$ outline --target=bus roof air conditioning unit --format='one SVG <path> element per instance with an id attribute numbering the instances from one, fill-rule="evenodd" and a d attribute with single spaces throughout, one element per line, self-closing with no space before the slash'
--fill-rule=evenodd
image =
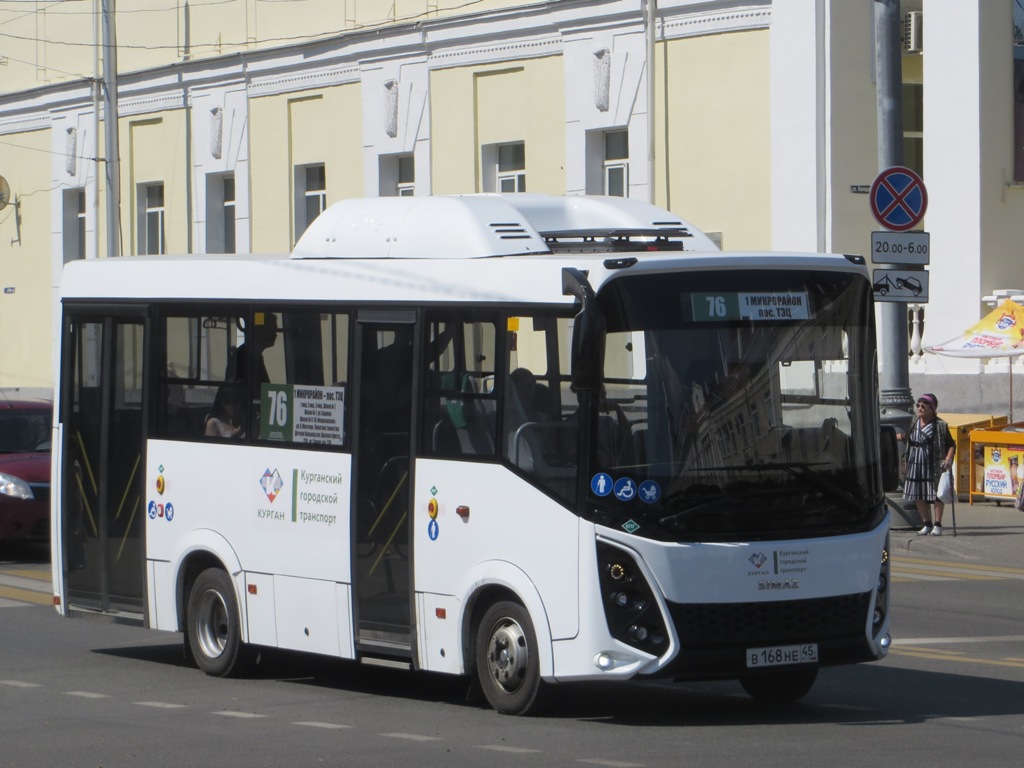
<path id="1" fill-rule="evenodd" d="M 923 12 L 908 12 L 904 17 L 903 41 L 905 53 L 923 53 Z"/>

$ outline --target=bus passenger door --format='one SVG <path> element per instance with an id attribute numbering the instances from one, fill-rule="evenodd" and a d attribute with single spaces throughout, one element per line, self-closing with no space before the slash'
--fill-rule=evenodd
<path id="1" fill-rule="evenodd" d="M 358 317 L 356 377 L 358 388 L 356 440 L 353 451 L 354 499 L 354 572 L 358 645 L 361 650 L 404 655 L 411 652 L 411 575 L 409 557 L 410 448 L 411 444 L 414 311 L 363 311 Z"/>
<path id="2" fill-rule="evenodd" d="M 142 381 L 145 320 L 141 317 L 89 317 L 72 317 L 65 330 L 60 418 L 63 426 L 61 497 L 62 562 L 68 607 L 117 614 L 130 621 L 143 621 L 145 592 L 144 586 L 143 433 Z"/>

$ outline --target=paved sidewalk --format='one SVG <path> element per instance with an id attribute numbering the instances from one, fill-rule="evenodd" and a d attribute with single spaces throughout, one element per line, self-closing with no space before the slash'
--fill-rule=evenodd
<path id="1" fill-rule="evenodd" d="M 962 501 L 955 504 L 956 536 L 954 534 L 952 505 L 946 505 L 943 516 L 943 533 L 941 537 L 917 535 L 917 527 L 911 527 L 907 520 L 894 511 L 890 541 L 894 554 L 912 554 L 916 556 L 1013 566 L 1024 565 L 1024 513 L 1013 508 L 1012 501 L 1003 502 L 999 505 L 992 501 L 976 502 L 972 505 Z"/>

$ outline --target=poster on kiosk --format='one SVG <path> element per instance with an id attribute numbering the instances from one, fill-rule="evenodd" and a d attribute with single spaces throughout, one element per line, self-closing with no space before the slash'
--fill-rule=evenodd
<path id="1" fill-rule="evenodd" d="M 1002 496 L 1016 496 L 1020 481 L 1020 470 L 1024 463 L 1024 445 L 985 445 L 984 450 L 984 491 L 985 495 Z"/>

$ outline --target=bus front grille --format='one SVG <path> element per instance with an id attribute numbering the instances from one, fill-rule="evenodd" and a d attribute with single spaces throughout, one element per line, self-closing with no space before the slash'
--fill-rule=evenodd
<path id="1" fill-rule="evenodd" d="M 863 636 L 866 631 L 871 592 L 822 598 L 749 603 L 668 604 L 682 647 L 687 648 L 716 647 L 735 644 L 749 647 L 815 640 Z"/>

